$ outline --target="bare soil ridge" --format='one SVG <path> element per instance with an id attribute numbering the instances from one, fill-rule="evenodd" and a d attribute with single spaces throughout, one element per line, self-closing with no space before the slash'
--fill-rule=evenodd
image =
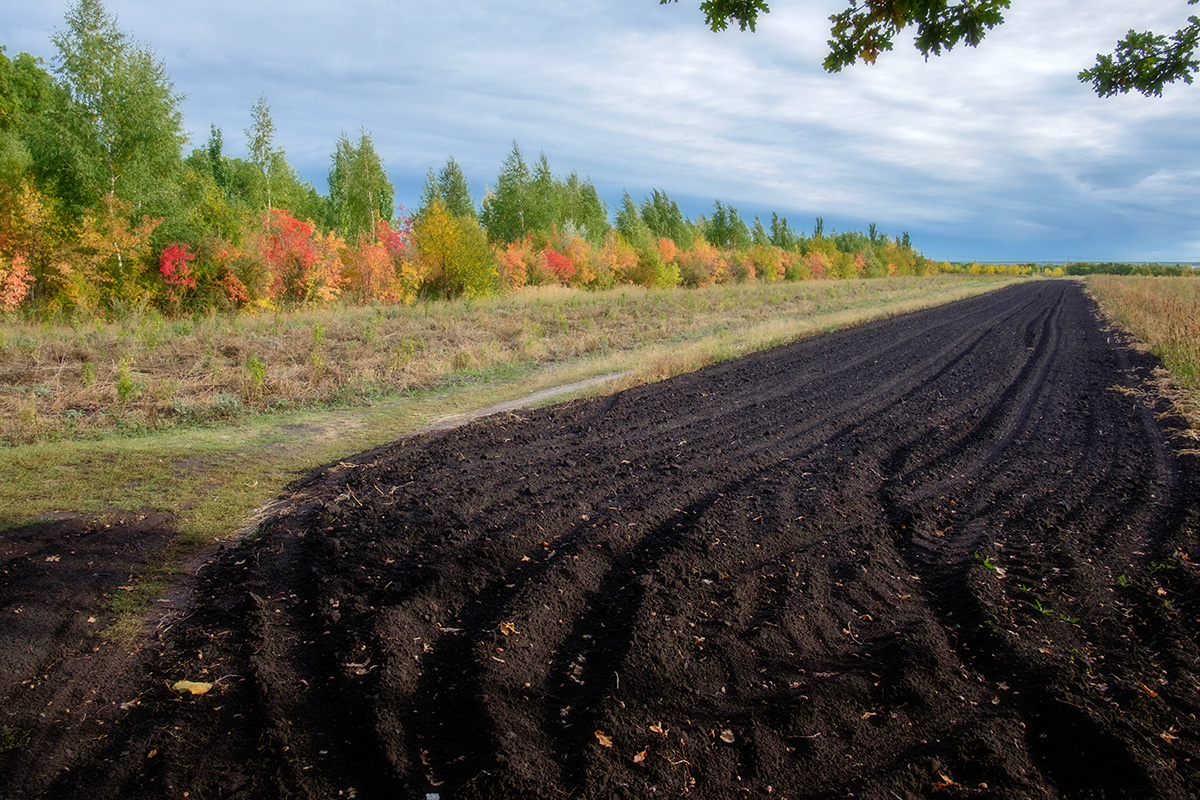
<path id="1" fill-rule="evenodd" d="M 605 798 L 655 796 L 825 798 L 1182 798 L 1200 795 L 1200 585 L 1200 516 L 1195 459 L 1177 458 L 1155 413 L 1136 392 L 1154 362 L 1122 346 L 1075 283 L 1046 280 L 823 336 L 615 395 L 510 415 L 398 442 L 310 476 L 254 542 L 223 552 L 197 573 L 195 605 L 134 655 L 70 654 L 58 664 L 93 663 L 85 720 L 67 689 L 28 700 L 55 683 L 56 663 L 37 665 L 46 680 L 0 686 L 13 745 L 0 755 L 0 797 L 113 797 Z M 181 698 L 169 686 L 181 678 L 216 683 L 205 696 Z M 21 582 L 5 576 L 5 604 Z"/>

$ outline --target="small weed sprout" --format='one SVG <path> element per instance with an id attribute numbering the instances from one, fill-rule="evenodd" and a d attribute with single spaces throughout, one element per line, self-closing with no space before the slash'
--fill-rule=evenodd
<path id="1" fill-rule="evenodd" d="M 247 402 L 261 401 L 265 393 L 266 364 L 255 354 L 251 354 L 248 358 L 246 364 L 246 375 L 245 398 Z"/>
<path id="2" fill-rule="evenodd" d="M 326 332 L 323 323 L 317 322 L 313 330 L 312 348 L 310 360 L 313 366 L 319 369 L 325 365 L 325 361 L 321 353 L 321 349 L 325 338 Z"/>
<path id="3" fill-rule="evenodd" d="M 134 379 L 131 369 L 133 363 L 126 357 L 120 361 L 117 368 L 116 389 L 119 404 L 123 406 L 140 399 L 145 389 L 145 383 Z"/>
<path id="4" fill-rule="evenodd" d="M 5 725 L 0 728 L 0 754 L 15 752 L 25 749 L 30 744 L 30 735 L 27 733 L 22 735 L 7 725 Z"/>
<path id="5" fill-rule="evenodd" d="M 84 388 L 88 388 L 92 386 L 96 383 L 96 372 L 94 364 L 90 361 L 86 361 L 81 364 L 81 372 L 80 376 L 81 384 Z"/>

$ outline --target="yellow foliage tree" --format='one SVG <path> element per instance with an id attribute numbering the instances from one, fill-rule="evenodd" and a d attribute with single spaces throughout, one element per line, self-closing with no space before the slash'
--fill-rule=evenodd
<path id="1" fill-rule="evenodd" d="M 440 199 L 434 199 L 423 211 L 413 225 L 413 235 L 423 276 L 422 290 L 432 296 L 444 299 L 485 295 L 493 290 L 498 279 L 496 258 L 488 245 L 485 233 L 478 223 L 470 219 L 453 216 Z"/>
<path id="2" fill-rule="evenodd" d="M 99 213 L 90 210 L 85 214 L 81 228 L 76 264 L 77 269 L 89 282 L 101 307 L 111 310 L 140 303 L 150 294 L 146 276 L 151 254 L 150 237 L 163 219 L 142 216 L 134 223 L 130 215 L 131 205 L 110 193 L 103 199 L 104 207 Z"/>

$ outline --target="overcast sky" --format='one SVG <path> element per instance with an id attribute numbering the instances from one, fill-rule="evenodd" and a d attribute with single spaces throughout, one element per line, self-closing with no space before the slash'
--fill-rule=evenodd
<path id="1" fill-rule="evenodd" d="M 940 260 L 1200 260 L 1200 86 L 1171 85 L 1158 100 L 1135 95 L 1101 101 L 1074 77 L 1132 27 L 1171 33 L 1195 10 L 1181 0 L 1014 0 L 1005 25 L 991 32 L 978 49 L 961 48 L 926 63 L 905 38 L 875 66 L 858 65 L 834 76 L 821 70 L 831 14 L 845 7 L 845 0 L 776 0 L 754 33 L 708 31 L 696 0 L 661 7 L 656 0 L 322 0 L 107 0 L 122 29 L 157 53 L 182 94 L 186 127 L 199 147 L 214 123 L 223 130 L 228 154 L 243 156 L 251 105 L 265 93 L 289 161 L 323 193 L 336 137 L 366 128 L 386 163 L 400 204 L 414 207 L 426 172 L 453 156 L 468 176 L 477 204 L 516 140 L 531 163 L 544 151 L 555 174 L 590 176 L 613 212 L 625 190 L 638 202 L 655 188 L 663 189 L 692 217 L 711 212 L 714 199 L 735 206 L 747 220 L 776 211 L 798 229 L 810 230 L 818 214 L 829 228 L 909 232 L 918 251 Z M 63 27 L 66 0 L 15 0 L 4 12 L 0 38 L 10 57 L 24 50 L 54 63 L 50 34 Z"/>

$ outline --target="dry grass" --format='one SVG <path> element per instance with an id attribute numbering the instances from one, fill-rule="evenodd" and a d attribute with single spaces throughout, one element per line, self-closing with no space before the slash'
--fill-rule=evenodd
<path id="1" fill-rule="evenodd" d="M 1165 394 L 1191 423 L 1193 437 L 1200 428 L 1200 280 L 1194 278 L 1090 276 L 1086 284 L 1106 317 L 1145 343 L 1164 364 L 1167 373 L 1160 376 L 1160 384 Z"/>
<path id="2" fill-rule="evenodd" d="M 0 445 L 96 437 L 112 431 L 143 432 L 223 422 L 253 412 L 274 412 L 331 405 L 341 407 L 369 404 L 385 397 L 457 383 L 512 378 L 543 365 L 594 354 L 635 350 L 656 343 L 678 343 L 771 323 L 945 293 L 961 287 L 993 287 L 996 283 L 966 276 L 730 286 L 688 291 L 627 288 L 598 293 L 559 288 L 529 289 L 504 298 L 410 306 L 350 307 L 282 313 L 167 320 L 150 311 L 117 323 L 81 322 L 60 325 L 11 322 L 0 328 Z"/>

